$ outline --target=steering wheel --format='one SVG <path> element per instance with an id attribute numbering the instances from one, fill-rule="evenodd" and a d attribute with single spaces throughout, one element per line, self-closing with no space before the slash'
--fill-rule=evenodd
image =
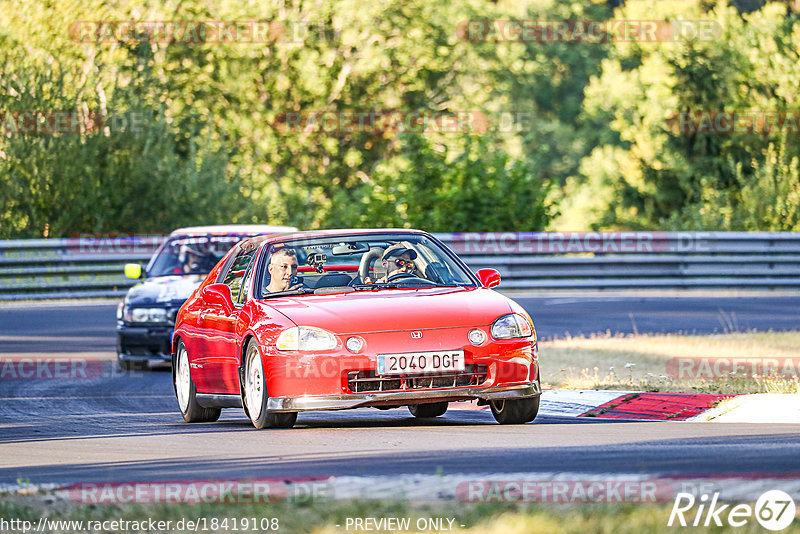
<path id="1" fill-rule="evenodd" d="M 369 271 L 372 263 L 382 255 L 383 251 L 381 248 L 376 247 L 371 249 L 361 257 L 358 273 L 360 278 L 362 282 L 369 276 Z"/>
<path id="2" fill-rule="evenodd" d="M 402 287 L 434 287 L 438 284 L 430 280 L 423 278 L 411 273 L 407 273 L 398 273 L 387 279 L 387 283 L 395 283 Z"/>
<path id="3" fill-rule="evenodd" d="M 387 282 L 394 282 L 410 278 L 418 278 L 417 276 L 411 273 L 407 272 L 396 272 L 387 278 Z"/>

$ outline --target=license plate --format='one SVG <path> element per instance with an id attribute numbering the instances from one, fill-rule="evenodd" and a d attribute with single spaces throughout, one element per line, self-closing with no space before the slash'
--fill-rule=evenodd
<path id="1" fill-rule="evenodd" d="M 452 351 L 443 351 L 391 354 L 377 354 L 377 374 L 382 375 L 428 373 L 438 373 L 465 370 L 464 350 L 456 350 Z"/>

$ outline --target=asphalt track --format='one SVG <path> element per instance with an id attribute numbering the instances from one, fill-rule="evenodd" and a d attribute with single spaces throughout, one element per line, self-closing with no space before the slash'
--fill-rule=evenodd
<path id="1" fill-rule="evenodd" d="M 454 410 L 433 421 L 414 420 L 406 409 L 302 413 L 294 429 L 255 431 L 240 409 L 225 410 L 218 423 L 188 425 L 179 416 L 167 370 L 122 374 L 114 365 L 114 305 L 106 303 L 71 305 L 0 305 L 0 357 L 21 356 L 97 359 L 106 362 L 104 377 L 89 379 L 36 379 L 0 380 L 0 484 L 12 484 L 21 479 L 37 483 L 210 479 L 223 478 L 360 476 L 420 474 L 552 472 L 613 474 L 618 473 L 679 476 L 750 475 L 800 476 L 800 431 L 797 425 L 611 421 L 540 416 L 534 423 L 520 426 L 497 426 L 488 411 Z M 538 330 L 546 337 L 595 332 L 716 332 L 733 330 L 797 328 L 800 323 L 800 297 L 752 297 L 730 298 L 686 297 L 536 297 L 517 298 L 536 317 Z"/>
<path id="2" fill-rule="evenodd" d="M 540 339 L 548 339 L 573 335 L 589 335 L 593 333 L 674 333 L 705 334 L 737 331 L 800 330 L 800 294 L 792 296 L 767 294 L 762 296 L 724 297 L 698 296 L 626 296 L 622 295 L 558 296 L 513 296 L 533 316 Z M 47 353 L 115 351 L 115 324 L 116 302 L 78 303 L 0 304 L 0 353 L 29 352 Z"/>

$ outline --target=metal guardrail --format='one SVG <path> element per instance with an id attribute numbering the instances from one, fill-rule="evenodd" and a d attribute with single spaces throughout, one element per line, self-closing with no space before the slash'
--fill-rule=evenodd
<path id="1" fill-rule="evenodd" d="M 438 236 L 461 255 L 472 269 L 496 268 L 502 276 L 501 289 L 665 289 L 732 288 L 769 289 L 800 288 L 800 232 L 545 232 L 529 233 L 447 234 Z"/>
<path id="2" fill-rule="evenodd" d="M 703 288 L 800 289 L 800 232 L 533 232 L 521 233 L 493 233 L 435 234 L 438 238 L 455 250 L 473 270 L 495 267 L 502 275 L 501 289 L 616 289 L 639 288 L 677 289 Z M 22 240 L 0 241 L 0 300 L 106 297 L 121 297 L 134 282 L 122 276 L 124 263 L 146 263 L 164 236 L 127 237 Z"/>
<path id="3" fill-rule="evenodd" d="M 120 297 L 136 282 L 123 276 L 124 263 L 146 263 L 157 248 L 167 237 L 157 236 L 133 236 L 85 237 L 62 239 L 41 239 L 0 241 L 0 300 Z"/>

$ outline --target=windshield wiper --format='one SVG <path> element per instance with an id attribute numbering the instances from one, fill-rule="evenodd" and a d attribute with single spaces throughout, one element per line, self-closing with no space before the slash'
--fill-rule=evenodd
<path id="1" fill-rule="evenodd" d="M 394 289 L 400 287 L 398 283 L 393 282 L 391 283 L 382 283 L 364 284 L 360 284 L 353 286 L 357 291 L 371 290 L 386 289 Z"/>
<path id="2" fill-rule="evenodd" d="M 263 299 L 269 298 L 287 296 L 305 295 L 314 293 L 314 289 L 308 288 L 299 288 L 299 289 L 277 292 L 273 293 L 267 292 L 262 295 Z"/>
<path id="3" fill-rule="evenodd" d="M 399 288 L 408 289 L 425 289 L 439 287 L 452 287 L 452 286 L 436 284 L 430 281 L 422 282 L 408 282 L 404 283 L 402 281 L 398 282 L 381 283 L 367 284 L 360 284 L 352 287 L 359 291 L 369 290 L 390 289 L 395 289 Z"/>

